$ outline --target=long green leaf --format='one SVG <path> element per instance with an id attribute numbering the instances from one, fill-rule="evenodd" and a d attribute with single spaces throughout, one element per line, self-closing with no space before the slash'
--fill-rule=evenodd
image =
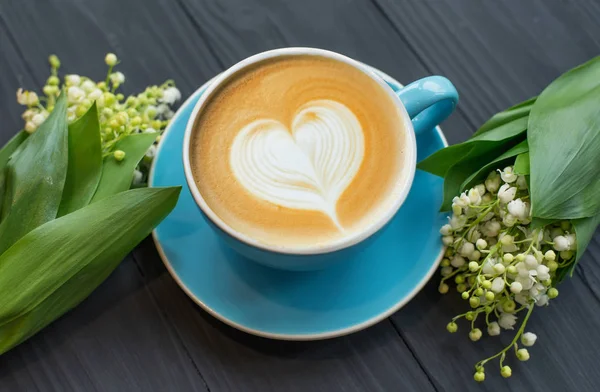
<path id="1" fill-rule="evenodd" d="M 515 159 L 515 157 L 528 151 L 528 145 L 526 140 L 523 141 L 502 154 L 478 170 L 467 178 L 461 186 L 461 190 L 469 189 L 484 179 L 488 175 L 490 171 L 512 164 Z"/>
<path id="2" fill-rule="evenodd" d="M 93 203 L 106 197 L 129 189 L 132 183 L 134 170 L 138 164 L 155 140 L 157 135 L 156 133 L 144 133 L 130 135 L 117 142 L 115 148 L 124 151 L 126 155 L 124 160 L 119 162 L 115 159 L 113 155 L 109 155 L 104 159 L 101 178 L 91 202 Z"/>
<path id="3" fill-rule="evenodd" d="M 458 195 L 466 181 L 473 173 L 476 168 L 482 168 L 509 149 L 513 147 L 518 138 L 513 138 L 510 143 L 498 143 L 494 144 L 495 148 L 490 149 L 484 153 L 479 150 L 472 150 L 470 153 L 463 157 L 461 161 L 451 167 L 447 172 L 444 178 L 444 198 L 439 211 L 447 211 L 451 209 L 452 201 L 453 197 Z"/>
<path id="4" fill-rule="evenodd" d="M 68 126 L 68 168 L 58 216 L 65 215 L 89 204 L 97 188 L 102 171 L 102 158 L 100 128 L 96 103 L 94 103 L 84 116 Z"/>
<path id="5" fill-rule="evenodd" d="M 0 150 L 0 223 L 2 220 L 2 210 L 5 191 L 6 171 L 6 167 L 8 162 L 12 155 L 27 137 L 28 133 L 24 131 L 21 131 L 8 141 Z"/>
<path id="6" fill-rule="evenodd" d="M 70 214 L 47 223 L 27 234 L 0 256 L 0 350 L 1 354 L 28 338 L 85 299 L 114 269 L 125 255 L 133 249 L 175 206 L 181 189 L 177 188 L 148 188 L 127 191 L 82 208 Z"/>
<path id="7" fill-rule="evenodd" d="M 67 170 L 68 148 L 68 139 L 66 111 L 66 95 L 64 91 L 59 97 L 53 111 L 49 116 L 40 126 L 21 146 L 17 155 L 8 162 L 7 171 L 5 201 L 4 205 L 6 217 L 0 225 L 0 254 L 28 232 L 56 217 L 62 194 Z"/>
<path id="8" fill-rule="evenodd" d="M 538 97 L 533 97 L 512 107 L 496 114 L 487 121 L 478 129 L 474 135 L 475 136 L 481 135 L 501 126 L 514 121 L 520 118 L 527 117 L 531 109 L 537 98 Z"/>
<path id="9" fill-rule="evenodd" d="M 529 152 L 525 152 L 517 156 L 516 161 L 515 159 L 514 171 L 516 174 L 525 175 L 530 175 L 530 163 Z"/>
<path id="10" fill-rule="evenodd" d="M 475 136 L 465 142 L 442 149 L 423 160 L 416 166 L 420 169 L 431 173 L 438 176 L 445 177 L 451 167 L 466 159 L 468 156 L 471 159 L 475 157 L 489 155 L 490 152 L 496 150 L 507 150 L 517 142 L 523 139 L 525 135 L 527 123 L 527 116 L 502 125 L 483 134 Z"/>
<path id="11" fill-rule="evenodd" d="M 571 219 L 588 217 L 600 214 L 600 56 L 565 73 L 549 85 L 541 94 L 531 110 L 528 129 L 528 137 L 530 148 L 531 183 L 532 216 L 553 219 Z"/>

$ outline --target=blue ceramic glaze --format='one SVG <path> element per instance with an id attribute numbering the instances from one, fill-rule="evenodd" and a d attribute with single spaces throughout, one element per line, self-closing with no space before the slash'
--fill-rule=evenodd
<path id="1" fill-rule="evenodd" d="M 342 262 L 323 270 L 299 272 L 285 271 L 262 266 L 239 255 L 223 242 L 202 216 L 186 184 L 182 162 L 182 144 L 187 121 L 206 84 L 182 105 L 162 139 L 150 178 L 151 186 L 166 186 L 179 185 L 183 188 L 177 206 L 153 233 L 158 250 L 169 272 L 188 295 L 209 313 L 235 328 L 264 337 L 293 340 L 323 339 L 350 333 L 365 328 L 390 315 L 411 299 L 432 275 L 443 253 L 438 231 L 447 218 L 437 212 L 442 200 L 442 179 L 417 170 L 411 190 L 404 204 L 389 224 L 357 250 L 336 256 Z M 421 160 L 446 145 L 440 128 L 418 133 L 417 140 L 417 157 Z M 374 70 L 397 92 L 402 89 L 400 84 L 381 72 Z M 427 116 L 447 109 L 439 106 Z M 423 123 L 435 120 L 424 119 Z"/>

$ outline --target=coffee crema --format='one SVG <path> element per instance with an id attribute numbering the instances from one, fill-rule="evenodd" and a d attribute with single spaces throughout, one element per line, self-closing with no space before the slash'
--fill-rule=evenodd
<path id="1" fill-rule="evenodd" d="M 318 56 L 298 55 L 264 60 L 232 76 L 213 93 L 195 121 L 190 144 L 190 159 L 193 176 L 200 193 L 212 211 L 233 229 L 265 245 L 284 249 L 323 246 L 362 231 L 382 218 L 403 190 L 399 186 L 404 178 L 406 133 L 403 116 L 395 102 L 379 84 L 361 71 L 343 62 Z"/>

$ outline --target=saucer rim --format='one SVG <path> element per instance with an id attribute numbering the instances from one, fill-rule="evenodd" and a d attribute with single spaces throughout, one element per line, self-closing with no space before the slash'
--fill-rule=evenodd
<path id="1" fill-rule="evenodd" d="M 367 328 L 389 317 L 400 309 L 416 296 L 432 277 L 445 253 L 446 247 L 443 247 L 428 271 L 414 289 L 395 304 L 388 309 L 360 323 L 348 327 L 320 333 L 306 334 L 289 334 L 273 333 L 250 328 L 231 320 L 217 312 L 198 298 L 184 283 L 173 268 L 161 244 L 156 227 L 152 232 L 152 238 L 161 259 L 164 265 L 171 276 L 188 297 L 213 317 L 235 329 L 260 337 L 278 340 L 295 341 L 310 341 L 330 339 L 351 334 Z M 156 158 L 160 154 L 162 146 L 172 125 L 181 114 L 184 108 L 214 80 L 218 77 L 219 74 L 206 82 L 197 89 L 184 101 L 176 112 L 165 130 L 157 147 Z M 402 87 L 405 86 L 384 72 L 364 63 L 358 62 L 386 81 Z M 154 172 L 157 159 L 154 159 L 149 172 L 148 181 L 148 187 L 153 186 Z M 434 128 L 445 147 L 449 146 L 447 140 L 439 125 Z"/>

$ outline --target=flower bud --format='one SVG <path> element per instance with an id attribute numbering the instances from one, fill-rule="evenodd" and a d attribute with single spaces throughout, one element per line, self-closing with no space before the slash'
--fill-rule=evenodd
<path id="1" fill-rule="evenodd" d="M 36 126 L 36 128 L 40 126 L 45 120 L 48 114 L 47 112 L 41 112 L 34 115 L 31 120 Z"/>
<path id="2" fill-rule="evenodd" d="M 556 255 L 554 251 L 550 250 L 548 250 L 544 255 L 544 257 L 546 260 L 553 261 L 556 259 Z"/>
<path id="3" fill-rule="evenodd" d="M 471 272 L 475 272 L 479 270 L 479 263 L 478 263 L 475 261 L 470 261 L 468 265 L 469 269 Z"/>
<path id="4" fill-rule="evenodd" d="M 489 280 L 484 280 L 481 284 L 481 286 L 485 289 L 491 289 L 492 285 L 492 282 Z"/>
<path id="5" fill-rule="evenodd" d="M 462 283 L 456 286 L 457 292 L 461 293 L 461 294 L 467 290 L 467 288 L 466 284 Z"/>
<path id="6" fill-rule="evenodd" d="M 544 281 L 550 279 L 549 269 L 550 268 L 545 265 L 541 265 L 537 266 L 536 271 L 537 273 L 537 277 L 538 281 Z"/>
<path id="7" fill-rule="evenodd" d="M 120 150 L 116 150 L 113 155 L 114 155 L 115 160 L 119 161 L 119 162 L 123 160 L 124 159 L 126 154 L 124 151 Z"/>
<path id="8" fill-rule="evenodd" d="M 469 242 L 465 241 L 459 250 L 459 252 L 462 256 L 467 257 L 475 250 L 475 248 L 473 244 Z"/>
<path id="9" fill-rule="evenodd" d="M 458 268 L 462 267 L 466 262 L 464 258 L 459 255 L 455 255 L 451 260 L 451 264 L 453 267 Z"/>
<path id="10" fill-rule="evenodd" d="M 517 274 L 517 272 L 518 272 L 516 267 L 512 265 L 511 265 L 506 268 L 507 273 L 513 275 Z"/>
<path id="11" fill-rule="evenodd" d="M 499 293 L 504 289 L 505 283 L 504 279 L 501 277 L 496 277 L 492 282 L 491 289 L 494 293 L 498 294 Z M 498 264 L 496 265 L 500 265 L 502 264 Z"/>
<path id="12" fill-rule="evenodd" d="M 573 256 L 573 252 L 568 250 L 569 251 L 562 251 L 559 253 L 560 257 L 564 260 L 568 260 L 572 258 Z"/>
<path id="13" fill-rule="evenodd" d="M 67 86 L 79 86 L 81 82 L 81 79 L 79 75 L 71 74 L 65 76 L 65 82 Z"/>
<path id="14" fill-rule="evenodd" d="M 503 366 L 501 369 L 501 373 L 502 377 L 507 378 L 511 377 L 512 373 L 512 369 L 508 366 Z"/>
<path id="15" fill-rule="evenodd" d="M 457 275 L 455 278 L 455 283 L 460 284 L 465 282 L 465 279 L 464 275 Z"/>
<path id="16" fill-rule="evenodd" d="M 474 320 L 475 316 L 475 313 L 471 311 L 469 311 L 465 313 L 465 319 L 469 321 L 470 321 Z"/>
<path id="17" fill-rule="evenodd" d="M 554 244 L 554 249 L 558 251 L 564 251 L 569 250 L 570 244 L 568 240 L 565 236 L 558 236 L 553 239 Z"/>
<path id="18" fill-rule="evenodd" d="M 447 276 L 451 274 L 453 271 L 452 267 L 446 266 L 448 267 L 442 267 L 441 271 L 441 275 L 443 276 Z"/>
<path id="19" fill-rule="evenodd" d="M 462 208 L 459 206 L 455 204 L 453 204 L 452 207 L 452 211 L 454 215 L 459 216 L 462 214 Z"/>
<path id="20" fill-rule="evenodd" d="M 495 172 L 491 172 L 485 181 L 485 186 L 488 191 L 492 193 L 496 193 L 498 190 L 500 186 L 500 176 Z"/>
<path id="21" fill-rule="evenodd" d="M 465 292 L 462 292 L 461 297 L 464 301 L 465 300 L 469 299 L 470 296 L 468 292 L 464 291 Z"/>
<path id="22" fill-rule="evenodd" d="M 510 291 L 515 294 L 519 294 L 522 290 L 522 285 L 520 282 L 516 281 L 515 281 L 511 283 L 510 287 Z"/>
<path id="23" fill-rule="evenodd" d="M 517 358 L 521 361 L 525 361 L 529 360 L 530 356 L 528 350 L 524 348 L 523 349 L 519 349 L 516 354 Z"/>
<path id="24" fill-rule="evenodd" d="M 473 328 L 469 333 L 469 338 L 473 341 L 477 341 L 481 338 L 482 334 L 481 330 L 478 328 Z"/>
<path id="25" fill-rule="evenodd" d="M 442 226 L 440 230 L 440 234 L 444 236 L 448 236 L 448 235 L 452 234 L 452 228 L 450 224 L 446 224 Z"/>
<path id="26" fill-rule="evenodd" d="M 476 245 L 477 249 L 482 250 L 486 249 L 488 244 L 486 243 L 488 242 L 481 238 L 476 241 Z"/>
<path id="27" fill-rule="evenodd" d="M 485 373 L 482 371 L 477 371 L 474 375 L 474 380 L 478 382 L 483 382 L 485 379 Z"/>
<path id="28" fill-rule="evenodd" d="M 495 295 L 494 292 L 490 291 L 489 291 L 485 293 L 485 299 L 490 302 L 494 300 L 495 299 Z"/>
<path id="29" fill-rule="evenodd" d="M 479 205 L 481 202 L 481 196 L 479 192 L 476 188 L 473 188 L 468 191 L 468 197 L 471 205 Z"/>
<path id="30" fill-rule="evenodd" d="M 161 101 L 171 105 L 173 104 L 180 99 L 181 99 L 181 94 L 179 90 L 175 87 L 169 87 L 162 92 L 162 97 Z"/>
<path id="31" fill-rule="evenodd" d="M 474 294 L 476 297 L 480 297 L 480 296 L 484 295 L 484 292 L 482 288 L 477 288 L 474 293 Z"/>
<path id="32" fill-rule="evenodd" d="M 499 263 L 494 265 L 494 271 L 498 274 L 503 274 L 505 271 L 505 266 L 503 264 Z"/>
<path id="33" fill-rule="evenodd" d="M 549 288 L 547 292 L 547 295 L 549 299 L 553 299 L 557 297 L 559 293 L 557 289 L 555 288 Z"/>
<path id="34" fill-rule="evenodd" d="M 449 286 L 445 283 L 441 283 L 438 288 L 438 291 L 442 294 L 446 294 L 449 290 Z"/>
<path id="35" fill-rule="evenodd" d="M 476 250 L 471 253 L 471 254 L 468 258 L 469 260 L 476 261 L 480 259 L 481 257 L 481 253 L 478 251 Z"/>
<path id="36" fill-rule="evenodd" d="M 59 59 L 56 55 L 52 54 L 54 55 L 50 55 L 48 59 L 50 64 L 53 69 L 57 69 L 59 68 L 61 64 Z"/>
<path id="37" fill-rule="evenodd" d="M 68 88 L 67 92 L 67 96 L 69 103 L 77 103 L 82 100 L 85 96 L 85 92 L 80 88 L 76 86 L 72 86 Z"/>
<path id="38" fill-rule="evenodd" d="M 37 128 L 35 124 L 31 121 L 26 122 L 26 123 L 24 128 L 26 132 L 30 134 L 34 132 Z"/>
<path id="39" fill-rule="evenodd" d="M 446 258 L 444 258 L 441 262 L 441 264 L 440 262 L 441 267 L 445 267 L 450 266 L 450 260 Z"/>
<path id="40" fill-rule="evenodd" d="M 500 334 L 500 327 L 498 323 L 496 322 L 491 322 L 488 326 L 487 331 L 490 336 L 496 336 Z"/>
<path id="41" fill-rule="evenodd" d="M 469 299 L 469 303 L 472 308 L 475 308 L 479 306 L 480 305 L 480 301 L 479 297 L 472 297 Z"/>
<path id="42" fill-rule="evenodd" d="M 105 57 L 105 63 L 109 66 L 111 67 L 116 65 L 118 60 L 117 56 L 116 55 L 112 53 L 108 53 Z"/>
<path id="43" fill-rule="evenodd" d="M 525 258 L 524 262 L 526 267 L 531 270 L 537 268 L 538 264 L 538 262 L 534 255 L 529 254 L 525 256 Z"/>
<path id="44" fill-rule="evenodd" d="M 446 329 L 451 333 L 455 333 L 458 329 L 458 325 L 453 321 L 449 323 L 448 322 Z"/>
<path id="45" fill-rule="evenodd" d="M 509 213 L 504 216 L 503 220 L 502 220 L 504 225 L 508 227 L 513 227 L 517 222 L 517 218 L 511 214 Z"/>
<path id="46" fill-rule="evenodd" d="M 521 342 L 524 346 L 529 347 L 533 346 L 535 343 L 537 339 L 537 335 L 528 331 L 521 336 Z"/>
<path id="47" fill-rule="evenodd" d="M 82 104 L 78 106 L 77 107 L 75 113 L 77 117 L 81 117 L 86 113 L 88 109 L 89 108 Z"/>
<path id="48" fill-rule="evenodd" d="M 512 254 L 508 253 L 507 253 L 503 255 L 503 261 L 507 263 L 512 263 L 514 259 L 514 256 Z"/>

